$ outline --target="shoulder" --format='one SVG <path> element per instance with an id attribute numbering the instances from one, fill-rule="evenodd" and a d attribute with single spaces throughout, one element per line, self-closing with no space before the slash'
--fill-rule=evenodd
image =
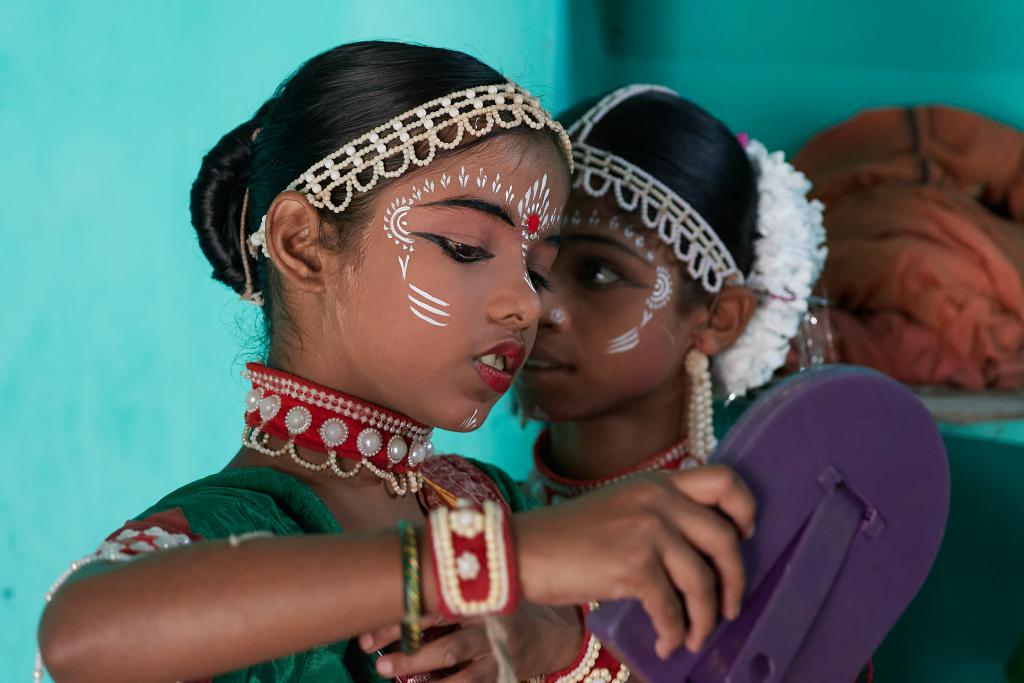
<path id="1" fill-rule="evenodd" d="M 207 539 L 257 531 L 266 531 L 279 535 L 337 532 L 341 529 L 320 498 L 299 480 L 270 468 L 239 468 L 226 470 L 184 486 L 166 496 L 135 519 L 135 523 L 176 510 L 188 526 L 190 534 Z"/>
<path id="2" fill-rule="evenodd" d="M 428 502 L 440 502 L 431 499 L 437 499 L 446 493 L 455 498 L 463 498 L 478 502 L 489 500 L 497 500 L 504 503 L 513 513 L 532 507 L 514 480 L 499 467 L 473 459 L 450 454 L 437 456 L 424 462 L 420 469 L 428 483 L 425 489 Z"/>

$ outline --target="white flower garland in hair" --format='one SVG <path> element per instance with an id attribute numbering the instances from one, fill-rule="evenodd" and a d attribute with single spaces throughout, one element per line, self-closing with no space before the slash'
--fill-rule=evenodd
<path id="1" fill-rule="evenodd" d="M 785 362 L 792 339 L 796 336 L 814 286 L 822 271 L 827 254 L 822 202 L 806 198 L 812 184 L 805 176 L 786 161 L 781 151 L 769 153 L 763 144 L 750 139 L 745 149 L 757 175 L 759 201 L 754 263 L 746 283 L 759 298 L 759 304 L 748 325 L 735 344 L 713 358 L 713 370 L 719 391 L 726 396 L 743 396 L 748 390 L 764 385 Z"/>

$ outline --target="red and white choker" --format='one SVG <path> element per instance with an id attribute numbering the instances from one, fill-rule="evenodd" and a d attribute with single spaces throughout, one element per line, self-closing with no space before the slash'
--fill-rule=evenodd
<path id="1" fill-rule="evenodd" d="M 337 477 L 348 480 L 365 468 L 388 483 L 392 493 L 399 496 L 418 492 L 423 485 L 419 465 L 433 454 L 432 429 L 397 413 L 257 363 L 248 363 L 242 376 L 252 382 L 254 388 L 245 395 L 246 414 L 242 445 L 270 457 L 289 455 L 294 462 L 311 471 L 329 470 Z M 320 463 L 310 462 L 299 455 L 295 446 L 326 453 L 327 459 Z M 281 448 L 273 449 L 267 446 L 271 435 L 287 440 Z M 355 468 L 344 469 L 338 464 L 338 457 L 356 461 Z"/>

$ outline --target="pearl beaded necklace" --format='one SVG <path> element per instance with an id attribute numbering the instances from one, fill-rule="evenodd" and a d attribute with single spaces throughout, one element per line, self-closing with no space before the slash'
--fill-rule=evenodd
<path id="1" fill-rule="evenodd" d="M 557 478 L 546 470 L 538 452 L 535 458 L 535 468 L 532 475 L 543 490 L 564 498 L 572 498 L 603 487 L 617 483 L 637 474 L 674 468 L 687 469 L 697 466 L 703 461 L 688 451 L 689 445 L 688 440 L 683 440 L 637 468 L 610 478 L 592 481 L 571 482 L 563 478 Z M 545 438 L 541 436 L 539 443 Z"/>
<path id="2" fill-rule="evenodd" d="M 246 395 L 246 425 L 242 435 L 242 445 L 271 458 L 287 455 L 293 462 L 312 472 L 329 471 L 340 479 L 353 478 L 364 468 L 387 482 L 392 493 L 401 496 L 420 491 L 423 479 L 418 467 L 433 454 L 432 429 L 384 409 L 372 406 L 324 387 L 314 385 L 282 372 L 250 362 L 244 374 L 254 385 Z M 314 464 L 299 455 L 296 445 L 326 453 L 327 459 Z M 268 446 L 271 435 L 285 439 L 284 445 L 275 449 Z M 343 469 L 338 462 L 339 457 L 358 461 L 352 469 Z"/>

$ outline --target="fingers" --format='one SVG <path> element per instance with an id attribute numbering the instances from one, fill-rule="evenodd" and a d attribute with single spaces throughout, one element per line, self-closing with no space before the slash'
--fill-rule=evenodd
<path id="1" fill-rule="evenodd" d="M 399 640 L 401 636 L 401 624 L 394 624 L 394 625 L 382 628 L 372 632 L 362 634 L 359 638 L 359 644 L 361 649 L 365 652 L 369 652 L 389 646 Z"/>
<path id="2" fill-rule="evenodd" d="M 398 642 L 401 636 L 401 624 L 394 624 L 371 632 L 362 634 L 359 638 L 358 642 L 361 649 L 368 653 L 385 648 Z M 424 615 L 420 621 L 422 631 L 447 623 L 442 615 Z"/>
<path id="3" fill-rule="evenodd" d="M 441 670 L 476 659 L 489 653 L 490 649 L 485 630 L 479 623 L 465 625 L 457 631 L 422 645 L 417 652 L 410 654 L 394 653 L 381 656 L 376 663 L 377 672 L 383 677 L 404 676 Z"/>
<path id="4" fill-rule="evenodd" d="M 744 538 L 751 538 L 754 532 L 756 517 L 756 502 L 748 487 L 733 469 L 720 465 L 709 465 L 693 469 L 672 473 L 669 478 L 677 490 L 694 501 L 703 505 L 717 507 L 735 524 Z"/>
<path id="5" fill-rule="evenodd" d="M 689 620 L 689 628 L 685 635 L 685 641 L 672 642 L 672 647 L 665 651 L 657 647 L 658 656 L 665 658 L 680 645 L 685 644 L 690 651 L 695 652 L 699 650 L 715 628 L 719 608 L 715 575 L 702 555 L 689 542 L 666 528 L 666 532 L 659 542 L 665 568 L 672 581 L 682 594 Z M 675 601 L 678 605 L 678 596 Z"/>
<path id="6" fill-rule="evenodd" d="M 718 512 L 686 500 L 663 512 L 696 550 L 711 561 L 717 571 L 720 587 L 720 603 L 718 607 L 727 619 L 735 619 L 738 615 L 745 588 L 746 577 L 736 528 Z"/>
<path id="7" fill-rule="evenodd" d="M 638 589 L 636 595 L 650 619 L 658 637 L 654 647 L 658 656 L 664 659 L 685 642 L 686 630 L 682 604 L 678 593 L 660 563 L 652 561 L 643 576 L 637 577 Z M 666 534 L 666 539 L 671 535 Z"/>
<path id="8" fill-rule="evenodd" d="M 448 677 L 442 679 L 442 683 L 492 683 L 497 679 L 498 671 L 496 662 L 493 656 L 489 654 L 476 660 L 464 669 Z"/>

